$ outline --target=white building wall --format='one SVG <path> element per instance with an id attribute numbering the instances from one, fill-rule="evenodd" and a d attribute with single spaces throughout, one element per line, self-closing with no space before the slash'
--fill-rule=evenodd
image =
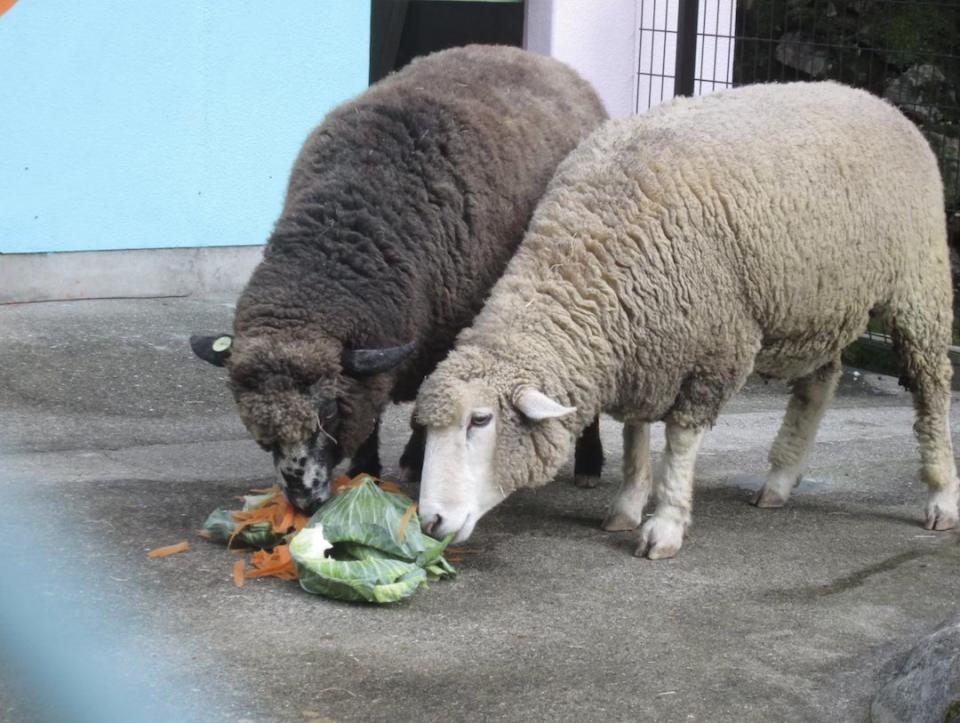
<path id="1" fill-rule="evenodd" d="M 677 19 L 679 0 L 526 0 L 525 47 L 529 50 L 551 56 L 568 63 L 594 85 L 612 117 L 621 117 L 645 110 L 673 97 L 675 64 Z M 736 0 L 700 0 L 698 27 L 700 35 L 698 42 L 696 95 L 730 85 L 732 79 L 733 41 Z"/>
<path id="2" fill-rule="evenodd" d="M 595 86 L 611 117 L 622 117 L 633 113 L 636 77 L 636 20 L 637 0 L 527 0 L 527 34 L 525 46 L 530 50 L 554 57 L 572 66 Z"/>

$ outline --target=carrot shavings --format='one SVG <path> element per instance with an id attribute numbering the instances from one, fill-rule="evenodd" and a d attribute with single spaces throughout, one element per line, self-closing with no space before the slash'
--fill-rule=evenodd
<path id="1" fill-rule="evenodd" d="M 239 588 L 243 587 L 245 579 L 245 562 L 242 560 L 238 560 L 234 563 L 233 572 L 233 578 L 235 586 Z"/>
<path id="2" fill-rule="evenodd" d="M 148 558 L 160 558 L 187 551 L 189 550 L 189 543 L 186 541 L 182 541 L 176 544 L 154 549 L 147 553 Z"/>
<path id="3" fill-rule="evenodd" d="M 257 507 L 251 510 L 237 511 L 231 513 L 236 526 L 228 541 L 228 548 L 232 545 L 233 541 L 242 530 L 252 525 L 263 522 L 269 523 L 273 532 L 282 535 L 286 534 L 293 530 L 297 531 L 303 528 L 310 518 L 292 506 L 283 494 L 278 489 L 274 496 L 264 501 Z"/>
<path id="4" fill-rule="evenodd" d="M 279 545 L 271 551 L 260 551 L 253 553 L 250 560 L 255 569 L 246 571 L 244 576 L 248 579 L 268 576 L 286 580 L 298 580 L 297 570 L 287 545 Z"/>
<path id="5" fill-rule="evenodd" d="M 359 486 L 359 483 L 353 485 L 353 480 L 346 475 L 343 475 L 335 479 L 332 485 L 332 493 L 336 494 L 347 488 Z"/>
<path id="6" fill-rule="evenodd" d="M 406 532 L 410 522 L 417 509 L 417 504 L 411 504 L 405 511 L 400 521 L 398 528 L 398 539 L 400 543 L 404 542 L 406 536 Z"/>
<path id="7" fill-rule="evenodd" d="M 382 491 L 398 494 L 402 494 L 403 492 L 399 485 L 393 482 L 376 478 L 366 474 L 361 474 L 351 479 L 345 475 L 336 479 L 332 484 L 332 490 L 334 495 L 346 489 L 359 488 L 368 477 L 373 478 Z"/>

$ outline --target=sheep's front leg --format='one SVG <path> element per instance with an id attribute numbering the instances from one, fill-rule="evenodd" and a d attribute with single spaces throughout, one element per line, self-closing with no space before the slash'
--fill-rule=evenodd
<path id="1" fill-rule="evenodd" d="M 650 455 L 650 428 L 648 423 L 627 421 L 623 427 L 623 479 L 616 498 L 602 526 L 604 530 L 611 531 L 633 530 L 640 525 L 643 511 L 648 501 L 652 486 Z"/>
<path id="2" fill-rule="evenodd" d="M 637 556 L 646 556 L 651 559 L 672 558 L 680 549 L 685 531 L 691 520 L 693 481 L 696 457 L 704 432 L 704 427 L 685 428 L 668 421 L 666 427 L 666 445 L 664 455 L 664 471 L 662 480 L 657 487 L 657 507 L 653 516 L 644 523 L 640 529 L 638 546 L 635 552 Z"/>

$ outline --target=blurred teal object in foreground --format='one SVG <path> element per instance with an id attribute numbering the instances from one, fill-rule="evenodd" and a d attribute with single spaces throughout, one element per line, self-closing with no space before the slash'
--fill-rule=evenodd
<path id="1" fill-rule="evenodd" d="M 43 538 L 20 520 L 50 519 L 49 511 L 40 515 L 40 505 L 27 501 L 26 487 L 1 476 L 4 490 L 4 533 L 15 542 L 16 555 L 9 555 L 0 584 L 0 670 L 4 674 L 3 692 L 17 697 L 3 703 L 2 710 L 17 717 L 10 720 L 92 723 L 157 723 L 224 720 L 222 716 L 211 712 L 216 693 L 207 685 L 200 695 L 184 688 L 183 661 L 176 660 L 172 652 L 162 661 L 144 651 L 144 638 L 158 637 L 158 631 L 147 628 L 111 599 L 110 579 L 80 579 L 71 572 L 77 560 L 65 559 L 64 547 L 69 550 L 83 533 L 60 524 L 52 541 L 49 530 Z"/>

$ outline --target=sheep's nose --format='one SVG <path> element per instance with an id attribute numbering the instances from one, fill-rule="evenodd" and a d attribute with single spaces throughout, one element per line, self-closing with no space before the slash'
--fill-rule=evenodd
<path id="1" fill-rule="evenodd" d="M 293 506 L 308 515 L 312 515 L 323 503 L 323 499 L 314 496 L 307 492 L 286 490 L 286 497 Z"/>
<path id="2" fill-rule="evenodd" d="M 433 535 L 434 531 L 439 527 L 442 522 L 442 517 L 438 514 L 434 514 L 423 520 L 421 524 L 423 531 L 429 535 Z"/>

